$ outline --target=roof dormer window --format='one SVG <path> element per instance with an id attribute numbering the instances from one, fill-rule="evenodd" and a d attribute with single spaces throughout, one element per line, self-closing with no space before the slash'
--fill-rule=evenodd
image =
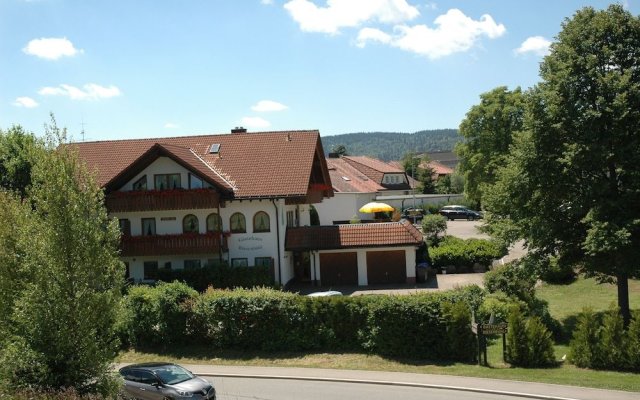
<path id="1" fill-rule="evenodd" d="M 220 152 L 220 148 L 221 144 L 217 143 L 215 143 L 210 146 L 209 151 L 210 154 L 217 154 Z"/>

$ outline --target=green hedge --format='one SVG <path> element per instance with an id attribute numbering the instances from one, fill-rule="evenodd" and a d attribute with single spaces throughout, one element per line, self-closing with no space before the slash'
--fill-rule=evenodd
<path id="1" fill-rule="evenodd" d="M 490 266 L 493 260 L 503 257 L 507 252 L 504 246 L 495 241 L 480 239 L 462 239 L 448 236 L 441 241 L 438 246 L 429 248 L 429 254 L 434 266 L 440 268 L 451 266 L 465 270 L 471 270 L 476 263 L 486 267 Z"/>
<path id="2" fill-rule="evenodd" d="M 474 361 L 475 345 L 470 329 L 471 310 L 476 311 L 483 300 L 484 291 L 476 286 L 447 292 L 398 296 L 371 296 L 312 298 L 270 289 L 208 290 L 200 295 L 178 282 L 154 287 L 135 288 L 125 297 L 123 317 L 120 326 L 122 341 L 132 347 L 164 346 L 168 343 L 196 343 L 222 349 L 266 350 L 367 351 L 378 354 L 411 358 L 463 361 Z"/>
<path id="3" fill-rule="evenodd" d="M 265 286 L 274 286 L 272 267 L 264 266 L 236 267 L 232 267 L 225 263 L 215 265 L 208 264 L 202 268 L 194 269 L 182 269 L 160 268 L 157 272 L 156 279 L 165 282 L 181 281 L 186 283 L 193 288 L 201 292 L 205 290 L 210 286 L 217 288 L 227 288 L 242 287 L 247 288 Z"/>

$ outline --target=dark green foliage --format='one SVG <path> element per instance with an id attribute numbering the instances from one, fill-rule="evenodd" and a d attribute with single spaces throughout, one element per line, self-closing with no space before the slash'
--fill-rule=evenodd
<path id="1" fill-rule="evenodd" d="M 63 387 L 74 387 L 81 393 L 113 393 L 115 378 L 111 366 L 119 345 L 115 328 L 121 296 L 123 266 L 118 257 L 119 232 L 117 222 L 109 218 L 103 203 L 103 193 L 91 174 L 80 161 L 72 146 L 65 143 L 65 131 L 57 129 L 53 120 L 48 130 L 47 151 L 41 151 L 30 173 L 31 185 L 26 189 L 28 206 L 21 211 L 27 214 L 21 223 L 13 227 L 15 251 L 20 257 L 17 274 L 11 277 L 0 276 L 0 280 L 15 279 L 17 290 L 10 294 L 12 303 L 4 337 L 0 338 L 0 352 L 5 359 L 0 368 L 18 368 L 0 374 L 0 379 L 9 377 L 11 386 L 15 388 L 28 385 L 35 388 L 56 390 Z M 37 370 L 38 380 L 30 381 L 29 373 Z"/>
<path id="2" fill-rule="evenodd" d="M 438 268 L 442 268 L 452 265 L 459 269 L 466 271 L 471 271 L 475 263 L 486 267 L 490 266 L 493 260 L 498 259 L 506 254 L 506 249 L 497 242 L 489 240 L 472 238 L 466 240 L 449 236 L 444 238 L 437 247 L 433 247 L 429 248 L 429 254 L 434 266 Z"/>
<path id="3" fill-rule="evenodd" d="M 462 140 L 456 129 L 443 129 L 439 130 L 429 130 L 412 133 L 384 132 L 371 132 L 351 133 L 321 137 L 322 145 L 326 152 L 335 147 L 342 145 L 348 149 L 348 153 L 355 156 L 362 155 L 371 156 L 385 161 L 400 160 L 405 153 L 412 152 L 421 153 L 443 151 L 451 151 L 457 142 Z"/>
<path id="4" fill-rule="evenodd" d="M 445 234 L 447 227 L 447 222 L 445 217 L 441 215 L 437 214 L 428 214 L 423 217 L 422 224 L 423 233 L 426 239 L 428 246 L 432 247 L 438 245 L 441 239 L 441 235 Z"/>
<path id="5" fill-rule="evenodd" d="M 586 368 L 590 368 L 594 367 L 594 362 L 599 352 L 599 336 L 598 332 L 599 328 L 599 321 L 592 309 L 585 309 L 578 317 L 576 327 L 573 333 L 573 337 L 570 343 L 570 347 L 569 358 L 573 364 L 579 367 Z"/>
<path id="6" fill-rule="evenodd" d="M 540 279 L 551 284 L 568 284 L 572 282 L 576 279 L 576 273 L 574 269 L 574 266 L 568 263 L 564 263 L 552 256 L 541 269 Z"/>
<path id="7" fill-rule="evenodd" d="M 525 316 L 519 307 L 514 307 L 510 310 L 508 321 L 507 344 L 506 354 L 507 354 L 507 361 L 513 365 L 521 366 L 525 366 L 528 364 L 529 350 Z"/>
<path id="8" fill-rule="evenodd" d="M 603 315 L 599 315 L 588 309 L 583 311 L 580 315 L 570 343 L 570 360 L 578 367 L 613 370 L 627 370 L 640 371 L 640 331 L 639 312 L 635 314 L 627 330 L 624 329 L 623 320 L 617 308 L 612 308 Z"/>
<path id="9" fill-rule="evenodd" d="M 535 276 L 530 269 L 526 268 L 520 259 L 496 267 L 490 271 L 486 273 L 484 279 L 485 287 L 489 292 L 494 293 L 499 291 L 524 302 L 529 305 L 535 296 L 535 286 L 536 280 Z"/>
<path id="10" fill-rule="evenodd" d="M 528 318 L 526 328 L 529 350 L 528 367 L 546 367 L 554 365 L 556 362 L 554 352 L 553 342 L 551 333 L 539 317 L 535 316 Z"/>
<path id="11" fill-rule="evenodd" d="M 165 282 L 181 281 L 186 283 L 193 288 L 199 291 L 204 291 L 210 286 L 216 288 L 252 287 L 269 286 L 274 285 L 273 274 L 270 267 L 266 266 L 232 267 L 223 261 L 222 263 L 213 265 L 205 265 L 203 268 L 186 270 L 182 269 L 159 268 L 156 279 Z"/>
<path id="12" fill-rule="evenodd" d="M 120 334 L 124 343 L 134 346 L 161 346 L 186 342 L 188 335 L 187 319 L 191 314 L 191 308 L 198 292 L 183 283 L 174 282 L 172 283 L 159 283 L 156 287 L 138 286 L 131 288 L 124 300 L 124 311 L 119 326 Z"/>
<path id="13" fill-rule="evenodd" d="M 508 321 L 507 344 L 507 355 L 508 361 L 512 366 L 531 367 L 544 367 L 551 366 L 555 364 L 552 335 L 540 318 L 535 316 L 526 318 L 518 306 L 514 306 L 511 310 Z"/>
<path id="14" fill-rule="evenodd" d="M 182 284 L 175 283 L 156 287 L 135 287 L 126 297 L 121 333 L 130 346 L 163 346 L 166 340 L 194 342 L 226 349 L 274 350 L 361 351 L 366 350 L 378 354 L 415 358 L 471 361 L 476 353 L 470 335 L 470 310 L 476 310 L 483 301 L 484 291 L 476 286 L 443 293 L 394 297 L 374 296 L 314 298 L 268 289 L 209 290 L 201 294 L 194 294 Z"/>
<path id="15" fill-rule="evenodd" d="M 640 175 L 638 171 L 640 160 L 640 18 L 618 4 L 612 4 L 602 10 L 585 7 L 566 20 L 540 67 L 541 82 L 527 92 L 525 102 L 526 111 L 522 131 L 515 133 L 505 164 L 496 170 L 496 183 L 483 193 L 483 207 L 497 218 L 489 221 L 514 228 L 497 230 L 514 238 L 526 239 L 529 249 L 547 257 L 560 257 L 566 264 L 579 266 L 584 272 L 617 281 L 618 288 L 618 304 L 626 324 L 630 318 L 628 278 L 640 275 L 640 206 Z"/>
<path id="16" fill-rule="evenodd" d="M 505 164 L 514 133 L 522 129 L 525 111 L 524 102 L 524 95 L 519 87 L 510 92 L 507 87 L 502 86 L 482 94 L 480 104 L 473 106 L 467 114 L 460 126 L 460 133 L 466 140 L 456 145 L 456 152 L 461 158 L 459 169 L 465 179 L 465 195 L 479 205 L 484 191 L 496 181 L 496 170 Z"/>
<path id="17" fill-rule="evenodd" d="M 471 310 L 468 304 L 461 302 L 455 303 L 443 303 L 443 311 L 447 324 L 447 338 L 449 349 L 449 357 L 455 361 L 468 362 L 474 362 L 477 350 L 477 341 L 475 336 L 471 330 Z"/>
<path id="18" fill-rule="evenodd" d="M 504 292 L 496 292 L 485 296 L 483 303 L 480 306 L 476 315 L 477 322 L 488 322 L 492 315 L 493 315 L 495 323 L 507 322 L 512 308 L 515 307 L 519 307 L 522 309 L 526 309 L 526 304 L 512 297 L 507 296 Z"/>
<path id="19" fill-rule="evenodd" d="M 630 369 L 637 371 L 640 371 L 640 311 L 636 311 L 627 331 L 628 339 L 629 365 Z"/>
<path id="20" fill-rule="evenodd" d="M 36 138 L 33 133 L 25 131 L 21 126 L 13 126 L 5 132 L 0 129 L 0 187 L 6 189 L 17 192 L 20 196 L 24 198 L 28 188 L 31 184 L 31 173 L 33 166 L 37 161 L 39 151 L 44 151 L 44 147 L 41 141 Z"/>

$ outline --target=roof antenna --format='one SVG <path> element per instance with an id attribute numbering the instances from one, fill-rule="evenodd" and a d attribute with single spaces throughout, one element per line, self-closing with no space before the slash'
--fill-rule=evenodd
<path id="1" fill-rule="evenodd" d="M 85 140 L 85 124 L 84 119 L 82 116 L 81 123 L 81 132 L 82 142 L 86 141 Z"/>

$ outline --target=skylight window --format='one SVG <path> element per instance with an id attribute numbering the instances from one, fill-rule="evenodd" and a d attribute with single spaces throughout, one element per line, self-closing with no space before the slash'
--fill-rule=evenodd
<path id="1" fill-rule="evenodd" d="M 351 179 L 345 176 L 342 176 L 343 180 L 348 181 L 352 180 Z"/>
<path id="2" fill-rule="evenodd" d="M 221 144 L 215 143 L 211 145 L 209 151 L 210 154 L 215 154 L 219 153 Z"/>

